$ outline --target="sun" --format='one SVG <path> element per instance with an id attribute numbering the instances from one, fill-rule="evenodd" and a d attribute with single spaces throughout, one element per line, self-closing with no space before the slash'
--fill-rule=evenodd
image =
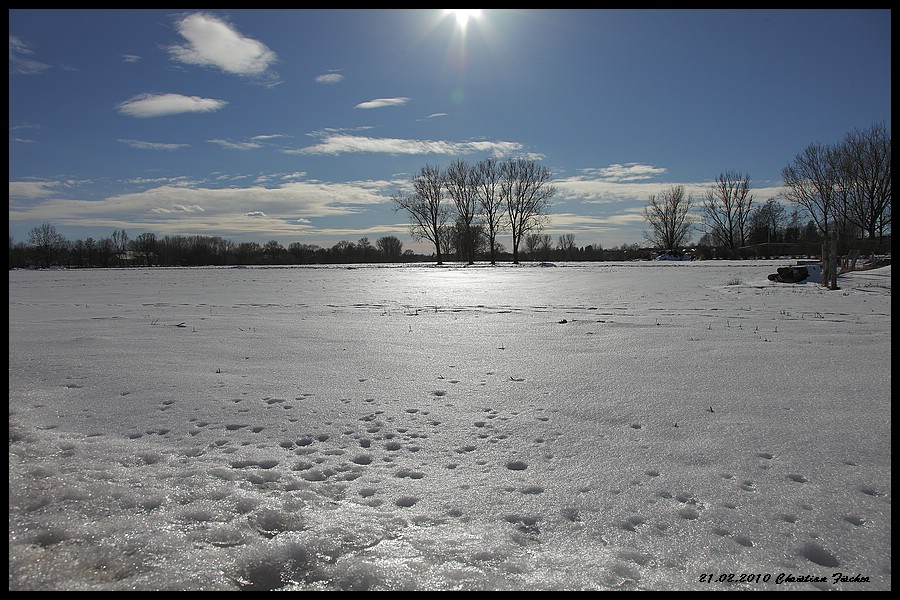
<path id="1" fill-rule="evenodd" d="M 444 14 L 450 14 L 454 15 L 459 26 L 464 29 L 470 19 L 477 18 L 481 15 L 482 9 L 444 9 Z"/>

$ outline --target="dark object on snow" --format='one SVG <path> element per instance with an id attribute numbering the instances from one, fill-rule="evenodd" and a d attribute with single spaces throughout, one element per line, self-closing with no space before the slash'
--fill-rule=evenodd
<path id="1" fill-rule="evenodd" d="M 776 274 L 771 274 L 768 276 L 768 280 L 785 283 L 798 283 L 806 280 L 809 276 L 809 272 L 807 268 L 803 266 L 789 266 L 787 267 L 779 267 Z"/>

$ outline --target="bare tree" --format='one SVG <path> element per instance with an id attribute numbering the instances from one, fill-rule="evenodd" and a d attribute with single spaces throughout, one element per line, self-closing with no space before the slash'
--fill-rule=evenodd
<path id="1" fill-rule="evenodd" d="M 388 262 L 398 262 L 402 255 L 402 243 L 396 236 L 386 236 L 379 238 L 376 242 L 376 246 Z"/>
<path id="2" fill-rule="evenodd" d="M 832 158 L 835 152 L 833 148 L 819 144 L 812 144 L 796 156 L 793 162 L 782 170 L 785 189 L 783 193 L 785 198 L 805 208 L 821 233 L 827 237 L 832 233 L 837 216 L 837 204 L 835 200 L 835 192 L 837 177 Z"/>
<path id="3" fill-rule="evenodd" d="M 263 246 L 263 253 L 272 264 L 278 263 L 285 250 L 281 244 L 281 243 L 276 240 L 270 240 Z"/>
<path id="4" fill-rule="evenodd" d="M 451 162 L 444 175 L 446 188 L 449 196 L 455 204 L 459 239 L 459 250 L 462 258 L 470 264 L 474 264 L 475 252 L 475 243 L 472 226 L 475 218 L 479 211 L 479 195 L 478 174 L 475 167 L 459 159 Z"/>
<path id="5" fill-rule="evenodd" d="M 551 254 L 553 247 L 553 239 L 551 235 L 547 234 L 539 234 L 539 250 L 542 260 L 548 260 L 551 258 Z"/>
<path id="6" fill-rule="evenodd" d="M 732 250 L 746 245 L 750 221 L 749 217 L 753 199 L 750 189 L 750 180 L 749 175 L 727 170 L 718 176 L 714 185 L 706 192 L 702 207 L 702 211 L 711 234 L 719 245 Z"/>
<path id="7" fill-rule="evenodd" d="M 46 267 L 52 266 L 58 260 L 60 255 L 66 244 L 65 238 L 59 234 L 54 226 L 48 223 L 44 223 L 39 226 L 32 228 L 29 233 L 29 241 L 41 264 Z"/>
<path id="8" fill-rule="evenodd" d="M 439 228 L 439 238 L 443 256 L 447 256 L 455 253 L 456 225 L 449 221 L 450 217 L 448 218 L 448 222 Z"/>
<path id="9" fill-rule="evenodd" d="M 116 230 L 112 233 L 111 239 L 117 254 L 122 254 L 126 251 L 129 238 L 126 229 Z"/>
<path id="10" fill-rule="evenodd" d="M 496 254 L 498 245 L 496 240 L 498 233 L 504 229 L 505 208 L 501 191 L 501 167 L 495 158 L 489 157 L 476 164 L 476 182 L 482 218 L 486 227 L 486 232 L 491 264 L 496 264 Z"/>
<path id="11" fill-rule="evenodd" d="M 568 234 L 563 234 L 559 236 L 557 246 L 565 260 L 572 260 L 576 246 L 575 245 L 575 235 L 570 233 Z"/>
<path id="12" fill-rule="evenodd" d="M 556 191 L 552 184 L 549 169 L 539 166 L 536 162 L 523 159 L 512 159 L 502 165 L 500 185 L 501 195 L 506 205 L 506 213 L 512 237 L 513 255 L 513 263 L 518 264 L 518 249 L 523 236 L 532 231 L 541 229 L 546 221 L 550 205 L 550 199 Z"/>
<path id="13" fill-rule="evenodd" d="M 819 144 L 812 144 L 795 157 L 794 161 L 782 170 L 784 185 L 783 195 L 790 201 L 806 209 L 825 241 L 822 254 L 823 268 L 823 286 L 837 290 L 837 256 L 839 207 L 838 188 L 840 173 L 836 167 L 839 163 L 837 150 L 833 147 Z"/>
<path id="14" fill-rule="evenodd" d="M 531 233 L 526 236 L 524 240 L 524 249 L 526 255 L 532 258 L 536 256 L 541 245 L 542 237 L 539 233 Z"/>
<path id="15" fill-rule="evenodd" d="M 660 250 L 673 250 L 684 246 L 689 242 L 694 224 L 688 218 L 694 202 L 692 195 L 686 195 L 684 187 L 680 185 L 675 185 L 658 194 L 650 195 L 648 204 L 644 209 L 644 217 L 650 227 L 649 231 L 644 232 L 645 239 Z"/>
<path id="16" fill-rule="evenodd" d="M 421 168 L 420 173 L 412 180 L 413 190 L 412 194 L 397 192 L 394 196 L 395 210 L 405 210 L 411 219 L 410 232 L 414 239 L 426 239 L 434 245 L 437 264 L 443 264 L 441 256 L 442 244 L 442 231 L 450 218 L 451 214 L 444 202 L 444 184 L 442 172 L 436 167 L 428 165 Z"/>
<path id="17" fill-rule="evenodd" d="M 782 233 L 784 229 L 785 216 L 786 208 L 774 199 L 770 198 L 764 204 L 754 207 L 750 215 L 750 222 L 748 240 L 751 244 L 773 243 L 782 241 Z"/>
<path id="18" fill-rule="evenodd" d="M 157 250 L 158 242 L 155 234 L 151 232 L 147 232 L 137 236 L 131 245 L 134 250 L 141 258 L 145 266 L 152 266 L 154 261 L 157 257 Z"/>
<path id="19" fill-rule="evenodd" d="M 885 227 L 890 224 L 891 184 L 891 138 L 890 133 L 883 124 L 876 125 L 865 131 L 855 131 L 848 134 L 840 146 L 842 158 L 841 166 L 846 172 L 846 177 L 848 196 L 846 219 L 864 232 L 868 238 L 873 239 L 881 236 Z"/>

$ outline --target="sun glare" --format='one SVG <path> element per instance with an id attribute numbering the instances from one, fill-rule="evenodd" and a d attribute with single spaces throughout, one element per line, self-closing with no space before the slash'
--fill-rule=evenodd
<path id="1" fill-rule="evenodd" d="M 479 17 L 482 11 L 481 9 L 444 9 L 444 14 L 451 14 L 455 16 L 457 23 L 460 27 L 465 28 L 470 19 Z"/>

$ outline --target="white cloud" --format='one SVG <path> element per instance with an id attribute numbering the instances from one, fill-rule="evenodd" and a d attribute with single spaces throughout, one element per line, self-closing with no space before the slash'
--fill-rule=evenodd
<path id="1" fill-rule="evenodd" d="M 629 162 L 629 165 L 611 165 L 605 168 L 584 169 L 579 176 L 555 179 L 553 183 L 557 191 L 556 199 L 562 201 L 571 201 L 589 204 L 604 204 L 628 202 L 636 202 L 643 206 L 647 203 L 650 195 L 658 194 L 674 185 L 683 186 L 687 194 L 693 196 L 695 202 L 699 202 L 710 186 L 710 182 L 697 182 L 649 181 L 654 175 L 668 172 L 665 168 Z M 755 198 L 778 198 L 783 188 L 770 186 L 751 189 Z"/>
<path id="2" fill-rule="evenodd" d="M 227 149 L 244 150 L 251 150 L 261 148 L 263 145 L 255 142 L 233 142 L 228 140 L 218 139 L 207 140 L 209 143 L 213 143 Z"/>
<path id="3" fill-rule="evenodd" d="M 409 98 L 403 97 L 397 97 L 393 98 L 385 98 L 375 99 L 355 105 L 355 108 L 368 109 L 405 105 L 409 100 Z"/>
<path id="4" fill-rule="evenodd" d="M 54 194 L 60 186 L 61 182 L 45 181 L 11 181 L 9 184 L 9 198 L 42 198 L 50 196 Z"/>
<path id="5" fill-rule="evenodd" d="M 204 13 L 195 13 L 184 17 L 176 23 L 177 31 L 187 40 L 187 44 L 170 46 L 168 50 L 173 58 L 183 63 L 217 68 L 227 73 L 244 76 L 256 76 L 271 75 L 270 68 L 277 60 L 277 55 L 260 41 L 244 36 L 231 25 L 215 15 Z"/>
<path id="6" fill-rule="evenodd" d="M 34 53 L 28 45 L 16 36 L 9 35 L 9 72 L 19 74 L 39 74 L 52 67 L 51 66 L 31 58 Z"/>
<path id="7" fill-rule="evenodd" d="M 186 205 L 172 205 L 171 208 L 156 208 L 150 209 L 150 212 L 161 214 L 186 213 L 205 212 L 205 210 L 202 206 L 196 205 L 184 206 Z"/>
<path id="8" fill-rule="evenodd" d="M 335 84 L 341 82 L 344 78 L 344 76 L 338 73 L 329 73 L 320 75 L 315 78 L 315 83 L 326 84 Z"/>
<path id="9" fill-rule="evenodd" d="M 656 176 L 666 173 L 667 169 L 639 163 L 630 163 L 620 164 L 616 163 L 603 168 L 581 170 L 585 175 L 591 177 L 597 177 L 612 181 L 633 181 L 650 179 Z"/>
<path id="10" fill-rule="evenodd" d="M 180 185 L 165 184 L 134 192 L 87 200 L 60 197 L 56 192 L 71 182 L 10 182 L 9 222 L 52 222 L 58 226 L 121 227 L 140 227 L 163 235 L 176 233 L 191 234 L 214 232 L 218 235 L 247 235 L 257 231 L 260 235 L 294 235 L 300 228 L 309 229 L 309 224 L 295 221 L 301 216 L 306 219 L 358 214 L 367 211 L 368 207 L 388 203 L 397 182 L 368 180 L 348 183 L 288 182 L 272 187 L 257 185 L 214 188 L 196 184 Z"/>
<path id="11" fill-rule="evenodd" d="M 216 99 L 182 95 L 173 93 L 164 94 L 143 94 L 132 98 L 117 105 L 117 109 L 121 114 L 137 118 L 148 118 L 186 113 L 203 113 L 217 111 L 227 105 L 226 101 Z"/>
<path id="12" fill-rule="evenodd" d="M 131 54 L 123 54 L 122 57 L 123 62 L 130 63 L 135 63 L 140 61 L 141 57 L 137 55 Z"/>
<path id="13" fill-rule="evenodd" d="M 340 128 L 328 127 L 321 129 L 312 131 L 306 135 L 310 137 L 317 138 L 323 138 L 335 135 L 343 134 L 349 132 L 365 131 L 374 129 L 374 126 L 368 125 L 363 126 Z"/>
<path id="14" fill-rule="evenodd" d="M 139 140 L 127 139 L 119 139 L 118 141 L 136 149 L 138 149 L 172 151 L 187 147 L 188 147 L 188 144 L 165 143 L 148 142 Z"/>
<path id="15" fill-rule="evenodd" d="M 515 142 L 493 141 L 451 142 L 436 140 L 418 140 L 391 138 L 379 138 L 345 135 L 334 135 L 325 138 L 320 144 L 301 149 L 285 151 L 289 153 L 308 154 L 377 153 L 418 155 L 433 154 L 455 155 L 488 152 L 496 156 L 509 155 L 521 149 L 521 144 Z"/>
<path id="16" fill-rule="evenodd" d="M 18 125 L 10 126 L 10 130 L 15 130 L 15 131 L 27 129 L 44 129 L 41 125 L 30 123 L 23 123 Z"/>
<path id="17" fill-rule="evenodd" d="M 273 139 L 282 138 L 287 136 L 283 134 L 271 134 L 265 135 L 257 135 L 252 137 L 251 139 L 257 141 L 267 141 Z"/>
<path id="18" fill-rule="evenodd" d="M 182 185 L 190 185 L 190 180 L 184 176 L 180 176 L 176 177 L 141 178 L 134 178 L 127 180 L 127 183 L 137 185 L 154 185 L 159 184 Z"/>

